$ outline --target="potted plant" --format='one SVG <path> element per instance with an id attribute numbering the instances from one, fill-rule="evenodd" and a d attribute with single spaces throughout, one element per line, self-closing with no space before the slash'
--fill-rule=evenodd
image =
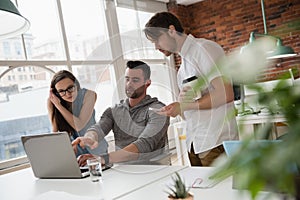
<path id="1" fill-rule="evenodd" d="M 177 172 L 175 172 L 175 176 L 172 177 L 173 185 L 168 187 L 170 191 L 169 193 L 168 191 L 168 199 L 171 200 L 193 200 L 193 196 L 186 187 L 186 186 L 184 182 L 180 176 Z"/>

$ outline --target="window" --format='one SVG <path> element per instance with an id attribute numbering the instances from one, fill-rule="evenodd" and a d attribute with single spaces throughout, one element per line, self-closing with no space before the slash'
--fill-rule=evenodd
<path id="1" fill-rule="evenodd" d="M 62 1 L 61 0 L 64 23 L 65 23 L 66 35 L 68 39 L 68 43 L 70 54 L 71 60 L 87 59 L 92 52 L 98 47 L 104 44 L 108 44 L 108 37 L 109 39 L 106 23 L 105 13 L 104 11 L 105 1 L 93 0 L 88 0 L 84 1 L 80 0 L 66 0 Z M 107 54 L 101 54 L 101 59 L 109 59 L 108 55 L 111 55 L 108 53 L 110 48 L 108 48 Z"/>
<path id="2" fill-rule="evenodd" d="M 11 54 L 10 45 L 10 43 L 8 42 L 3 42 L 2 44 L 3 48 L 3 52 L 5 56 L 7 56 Z"/>
<path id="3" fill-rule="evenodd" d="M 175 73 L 175 71 L 168 67 L 167 61 L 163 54 L 156 50 L 153 44 L 147 40 L 144 34 L 143 29 L 146 23 L 151 16 L 160 9 L 162 9 L 161 5 L 154 1 L 151 5 L 151 9 L 155 8 L 156 11 L 144 9 L 148 6 L 142 1 L 125 1 L 119 0 L 118 3 L 117 10 L 116 8 L 118 19 L 118 27 L 120 31 L 122 50 L 123 55 L 125 59 L 162 59 L 166 63 L 156 64 L 151 64 L 146 61 L 150 66 L 152 73 L 151 77 L 152 81 L 151 87 L 149 87 L 148 93 L 152 96 L 158 97 L 162 102 L 166 103 L 170 103 L 174 99 L 174 95 L 172 95 L 172 88 L 170 79 L 166 79 L 163 77 L 169 77 L 169 73 Z"/>
<path id="4" fill-rule="evenodd" d="M 93 90 L 97 93 L 97 99 L 95 107 L 96 115 L 96 121 L 100 119 L 101 115 L 104 111 L 105 109 L 111 105 L 112 105 L 113 94 L 114 88 L 116 88 L 114 83 L 111 71 L 112 69 L 112 65 L 78 65 L 73 68 L 73 74 L 76 76 L 80 83 L 82 87 Z"/>
<path id="5" fill-rule="evenodd" d="M 22 54 L 21 44 L 19 42 L 16 42 L 14 43 L 15 53 L 16 56 L 21 56 Z"/>
<path id="6" fill-rule="evenodd" d="M 123 89 L 117 84 L 124 78 L 125 64 L 128 59 L 141 59 L 148 63 L 152 70 L 152 85 L 149 91 L 150 95 L 158 97 L 161 101 L 168 103 L 172 101 L 172 80 L 167 78 L 174 72 L 170 67 L 170 61 L 154 49 L 153 45 L 146 40 L 141 30 L 147 20 L 157 11 L 166 10 L 166 5 L 161 2 L 151 1 L 115 0 L 117 1 L 82 0 L 18 0 L 19 12 L 29 20 L 31 24 L 29 31 L 20 36 L 0 41 L 0 155 L 0 171 L 2 161 L 25 155 L 20 140 L 20 135 L 43 133 L 51 131 L 51 127 L 47 111 L 46 103 L 51 79 L 54 73 L 62 69 L 71 70 L 79 80 L 82 86 L 96 91 L 98 96 L 95 108 L 98 121 L 104 109 L 119 101 L 122 96 Z M 133 20 L 125 21 L 129 17 Z"/>
<path id="7" fill-rule="evenodd" d="M 66 59 L 61 31 L 60 23 L 57 6 L 56 0 L 45 0 L 41 1 L 37 0 L 18 0 L 18 6 L 19 10 L 30 22 L 30 29 L 24 34 L 24 38 L 26 43 L 26 47 L 27 55 L 28 59 L 39 60 L 61 60 Z"/>
<path id="8" fill-rule="evenodd" d="M 118 24 L 121 36 L 122 46 L 123 51 L 125 59 L 148 59 L 159 58 L 164 59 L 163 54 L 162 54 L 154 49 L 154 45 L 144 36 L 143 29 L 148 19 L 152 16 L 155 11 L 153 12 L 145 10 L 145 4 L 139 1 L 118 1 L 119 3 L 117 8 Z M 154 1 L 151 7 L 156 7 L 159 9 Z"/>

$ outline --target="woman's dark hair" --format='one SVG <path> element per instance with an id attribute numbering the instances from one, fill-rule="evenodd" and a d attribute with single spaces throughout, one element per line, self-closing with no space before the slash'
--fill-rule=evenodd
<path id="1" fill-rule="evenodd" d="M 169 26 L 172 25 L 174 26 L 178 34 L 179 33 L 180 34 L 184 32 L 184 30 L 179 20 L 176 16 L 169 12 L 161 12 L 157 13 L 146 23 L 144 31 L 145 34 L 148 39 L 152 39 L 156 40 L 163 32 L 167 32 L 169 30 Z"/>
<path id="2" fill-rule="evenodd" d="M 55 73 L 52 79 L 50 87 L 51 87 L 53 93 L 60 99 L 61 105 L 65 107 L 66 109 L 72 113 L 73 113 L 72 108 L 72 103 L 65 101 L 58 93 L 55 87 L 56 84 L 60 81 L 66 78 L 68 78 L 72 80 L 76 86 L 77 92 L 80 88 L 80 83 L 72 73 L 66 70 L 62 70 L 56 73 Z M 59 131 L 65 131 L 71 134 L 76 130 L 71 126 L 69 124 L 62 115 L 59 111 L 54 105 L 53 107 L 52 120 L 55 120 L 57 127 Z"/>
<path id="3" fill-rule="evenodd" d="M 138 61 L 128 61 L 126 65 L 128 67 L 126 68 L 133 69 L 142 69 L 144 77 L 144 80 L 149 80 L 151 75 L 151 73 L 150 66 L 143 62 L 144 61 L 140 61 L 136 60 Z"/>

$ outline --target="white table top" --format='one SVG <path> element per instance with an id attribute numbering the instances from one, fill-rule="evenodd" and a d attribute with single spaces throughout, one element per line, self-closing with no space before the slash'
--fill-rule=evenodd
<path id="1" fill-rule="evenodd" d="M 282 122 L 286 121 L 285 116 L 281 114 L 271 115 L 263 113 L 261 114 L 252 114 L 241 116 L 237 116 L 236 119 L 240 124 L 254 124 L 269 123 Z"/>
<path id="2" fill-rule="evenodd" d="M 251 200 L 251 197 L 248 191 L 243 191 L 232 189 L 232 178 L 228 178 L 228 179 L 216 184 L 212 187 L 208 188 L 190 188 L 190 192 L 194 194 L 194 200 L 215 200 L 219 199 L 226 200 Z M 130 200 L 141 199 L 145 200 L 162 199 L 167 199 L 168 194 L 164 191 L 171 182 L 171 177 L 169 176 L 158 181 L 126 195 L 119 199 L 126 200 Z M 191 178 L 191 174 L 196 178 L 201 178 L 206 179 L 212 170 L 214 168 L 208 167 L 190 167 L 182 169 L 179 173 L 186 181 L 187 185 L 192 185 Z M 266 196 L 271 195 L 269 199 L 272 200 L 282 200 L 279 196 L 265 192 L 261 192 L 257 198 L 257 200 L 267 200 Z M 150 193 L 152 195 L 146 195 Z"/>
<path id="3" fill-rule="evenodd" d="M 7 174 L 0 176 L 0 183 L 1 187 L 0 196 L 0 200 L 51 200 L 55 199 L 64 200 L 95 200 L 105 199 L 140 200 L 167 199 L 167 195 L 164 191 L 167 189 L 166 185 L 170 183 L 171 177 L 176 170 L 182 175 L 189 186 L 194 178 L 200 177 L 204 179 L 208 176 L 213 168 L 209 167 L 166 166 L 142 165 L 117 165 L 112 168 L 104 172 L 102 182 L 92 183 L 89 177 L 82 179 L 39 179 L 35 178 L 30 168 Z M 222 200 L 249 200 L 251 199 L 248 193 L 244 192 L 240 195 L 239 191 L 232 189 L 232 182 L 230 178 L 210 188 L 191 188 L 191 192 L 194 193 L 195 200 L 199 199 L 212 200 L 222 198 Z M 266 193 L 262 193 L 260 197 L 264 197 Z M 280 199 L 275 196 L 272 200 Z"/>
<path id="4" fill-rule="evenodd" d="M 37 199 L 36 197 L 47 192 L 62 191 L 75 195 L 87 197 L 92 197 L 98 199 L 115 199 L 120 197 L 125 194 L 129 193 L 155 181 L 163 177 L 165 177 L 178 170 L 184 168 L 184 166 L 171 166 L 156 165 L 158 166 L 150 165 L 116 165 L 108 170 L 104 171 L 103 175 L 102 182 L 92 183 L 89 177 L 81 179 L 38 179 L 34 177 L 31 168 L 29 168 L 11 173 L 0 176 L 0 183 L 1 187 L 0 198 L 2 200 L 21 200 Z"/>

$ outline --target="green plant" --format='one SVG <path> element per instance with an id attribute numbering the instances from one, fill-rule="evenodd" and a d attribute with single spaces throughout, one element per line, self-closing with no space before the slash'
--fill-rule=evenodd
<path id="1" fill-rule="evenodd" d="M 299 186 L 296 186 L 296 180 L 299 180 L 300 150 L 300 83 L 295 83 L 299 81 L 288 82 L 286 78 L 290 78 L 289 72 L 278 78 L 278 82 L 275 86 L 272 91 L 267 91 L 262 87 L 256 84 L 256 78 L 270 65 L 272 65 L 272 60 L 266 59 L 266 52 L 272 49 L 272 43 L 266 39 L 258 39 L 246 49 L 242 54 L 238 51 L 231 54 L 217 64 L 218 69 L 226 76 L 231 78 L 237 84 L 248 84 L 257 94 L 257 103 L 269 111 L 270 115 L 269 117 L 270 121 L 264 126 L 253 133 L 254 137 L 250 137 L 242 141 L 242 146 L 236 154 L 219 162 L 212 178 L 217 179 L 223 179 L 233 175 L 236 177 L 241 188 L 246 188 L 251 193 L 252 199 L 256 199 L 259 192 L 266 189 L 278 193 L 294 196 L 299 195 Z M 267 145 L 269 146 L 259 145 L 258 139 L 264 140 L 269 138 L 272 128 L 272 116 L 279 113 L 285 117 L 288 126 L 286 134 L 282 137 L 277 145 Z M 200 88 L 204 81 L 199 80 L 197 87 Z M 300 65 L 298 63 L 295 67 L 299 69 Z M 299 29 L 299 19 L 298 21 L 298 31 Z M 295 73 L 298 73 L 296 69 Z"/>
<path id="2" fill-rule="evenodd" d="M 168 186 L 168 187 L 171 192 L 168 192 L 169 196 L 170 197 L 176 199 L 183 198 L 187 198 L 189 194 L 189 190 L 187 189 L 185 184 L 183 180 L 177 172 L 175 172 L 175 176 L 172 177 L 173 184 L 171 188 L 171 186 Z"/>
<path id="3" fill-rule="evenodd" d="M 238 180 L 241 187 L 246 188 L 250 191 L 253 199 L 255 199 L 259 191 L 267 189 L 276 192 L 288 194 L 295 196 L 296 192 L 295 179 L 299 174 L 298 169 L 300 165 L 300 158 L 298 154 L 300 150 L 300 85 L 288 84 L 284 76 L 274 88 L 272 92 L 264 92 L 263 88 L 253 85 L 253 89 L 259 91 L 257 99 L 260 104 L 266 105 L 270 112 L 270 121 L 273 114 L 279 111 L 285 118 L 288 125 L 288 132 L 281 138 L 279 143 L 275 145 L 271 145 L 267 146 L 261 145 L 257 142 L 257 138 L 249 138 L 243 141 L 242 147 L 239 150 L 234 156 L 230 157 L 220 166 L 213 176 L 215 178 L 224 178 L 229 176 L 239 174 Z M 256 136 L 260 135 L 260 139 L 268 139 L 271 131 L 271 123 L 268 123 L 265 127 L 258 130 L 255 134 Z M 272 103 L 275 99 L 278 104 L 277 106 Z"/>

